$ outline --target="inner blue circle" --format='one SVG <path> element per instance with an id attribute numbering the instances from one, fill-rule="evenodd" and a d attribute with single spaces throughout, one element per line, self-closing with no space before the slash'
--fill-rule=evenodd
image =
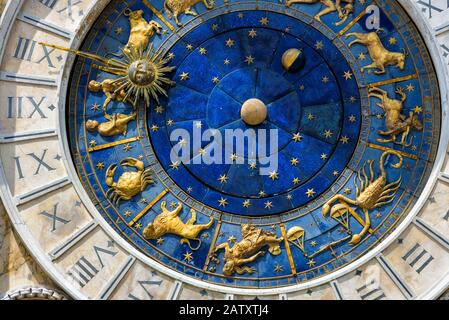
<path id="1" fill-rule="evenodd" d="M 295 20 L 295 28 L 290 30 L 261 27 L 258 22 L 263 13 L 259 11 L 248 11 L 243 19 L 235 19 L 236 14 L 225 14 L 221 16 L 220 31 L 211 32 L 211 23 L 205 22 L 189 32 L 171 48 L 172 63 L 177 69 L 171 78 L 177 84 L 169 90 L 167 100 L 163 102 L 165 109 L 162 114 L 151 111 L 149 115 L 149 128 L 156 124 L 160 130 L 150 132 L 151 141 L 161 164 L 174 181 L 191 196 L 206 205 L 221 211 L 252 216 L 267 215 L 288 211 L 306 204 L 324 192 L 335 182 L 346 167 L 358 142 L 361 114 L 360 97 L 356 80 L 352 77 L 346 80 L 343 75 L 351 69 L 346 59 L 330 40 L 311 27 Z M 268 137 L 264 156 L 249 154 L 250 147 L 246 145 L 243 151 L 234 145 L 230 148 L 225 139 L 227 129 L 243 131 L 265 129 Z M 241 118 L 240 113 L 243 102 L 254 97 L 264 102 L 268 110 L 267 120 L 257 126 L 249 126 Z M 293 72 L 286 71 L 282 64 L 282 56 L 288 50 L 293 48 L 301 50 L 302 68 Z M 169 153 L 181 140 L 191 153 L 187 161 L 175 167 Z M 271 13 L 279 19 L 275 26 L 291 25 L 291 18 Z M 261 175 L 259 169 L 273 163 L 274 158 L 276 163 L 269 175 Z M 270 130 L 277 130 L 277 144 L 274 149 L 269 139 Z M 201 142 L 201 135 L 210 129 L 214 130 L 213 138 Z M 204 161 L 204 153 L 214 157 L 215 163 Z M 251 207 L 241 207 L 244 200 L 251 200 Z M 187 140 L 179 135 L 180 129 L 189 134 Z M 357 120 L 350 125 L 346 120 L 352 115 Z M 277 204 L 275 208 L 266 208 L 269 201 Z M 229 159 L 232 153 L 240 160 L 234 162 Z M 226 199 L 226 206 L 220 205 L 222 199 Z M 257 162 L 257 170 L 250 165 Z M 257 140 L 258 148 L 262 140 Z"/>

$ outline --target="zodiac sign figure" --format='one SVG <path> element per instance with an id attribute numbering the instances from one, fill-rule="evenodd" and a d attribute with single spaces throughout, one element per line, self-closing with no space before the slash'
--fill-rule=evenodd
<path id="1" fill-rule="evenodd" d="M 150 39 L 156 34 L 161 35 L 162 31 L 162 26 L 157 22 L 152 19 L 149 23 L 143 18 L 144 12 L 143 10 L 134 11 L 128 10 L 124 12 L 126 17 L 128 15 L 131 28 L 130 35 L 127 45 L 124 47 L 123 51 L 126 55 L 130 55 L 132 50 L 136 50 L 140 49 L 144 51 L 148 46 Z"/>
<path id="2" fill-rule="evenodd" d="M 128 95 L 124 89 L 120 89 L 119 84 L 115 80 L 111 79 L 105 79 L 104 81 L 100 82 L 93 80 L 90 81 L 88 85 L 88 89 L 92 92 L 98 93 L 101 89 L 105 95 L 106 99 L 103 105 L 103 110 L 106 114 L 107 108 L 112 101 L 124 102 L 128 102 L 132 105 L 135 110 L 136 106 L 133 99 Z"/>
<path id="3" fill-rule="evenodd" d="M 165 0 L 164 4 L 164 8 L 165 12 L 170 20 L 173 16 L 178 27 L 183 25 L 179 22 L 178 16 L 181 14 L 185 14 L 195 16 L 198 14 L 190 8 L 194 6 L 194 5 L 201 2 L 205 5 L 207 9 L 212 9 L 213 5 L 209 4 L 207 0 Z"/>
<path id="4" fill-rule="evenodd" d="M 112 114 L 114 115 L 105 114 L 106 122 L 100 123 L 95 120 L 90 120 L 86 121 L 86 129 L 92 132 L 98 131 L 99 134 L 103 136 L 108 137 L 120 134 L 126 135 L 129 122 L 136 119 L 136 113 L 133 113 L 129 115 L 119 114 Z"/>
<path id="5" fill-rule="evenodd" d="M 396 94 L 401 95 L 401 100 L 398 100 L 389 98 L 387 92 L 376 87 L 374 87 L 369 89 L 369 97 L 375 97 L 382 101 L 376 105 L 384 110 L 386 117 L 386 123 L 387 131 L 378 131 L 379 134 L 383 136 L 390 136 L 390 139 L 376 139 L 380 143 L 392 143 L 407 147 L 411 146 L 413 142 L 413 137 L 408 144 L 407 142 L 408 136 L 413 128 L 419 131 L 423 131 L 423 125 L 419 120 L 417 115 L 413 111 L 409 113 L 409 118 L 402 114 L 404 102 L 406 101 L 407 97 L 402 88 L 396 89 Z M 402 138 L 398 143 L 397 136 L 402 134 Z"/>
<path id="6" fill-rule="evenodd" d="M 321 17 L 334 12 L 338 12 L 340 20 L 334 24 L 338 26 L 346 22 L 350 14 L 354 13 L 354 0 L 335 0 L 335 4 L 333 0 L 286 0 L 286 6 L 289 7 L 293 4 L 297 3 L 304 4 L 313 4 L 321 2 L 326 8 L 319 12 L 314 18 L 321 22 Z M 341 6 L 341 2 L 347 3 L 343 9 Z"/>
<path id="7" fill-rule="evenodd" d="M 261 229 L 257 229 L 255 226 L 244 224 L 241 228 L 243 240 L 237 243 L 231 248 L 227 242 L 221 244 L 215 248 L 215 254 L 219 251 L 223 249 L 225 250 L 225 257 L 224 255 L 225 264 L 223 268 L 223 274 L 226 276 L 232 276 L 234 272 L 236 272 L 241 275 L 246 273 L 251 274 L 255 272 L 254 267 L 242 266 L 243 265 L 253 262 L 266 253 L 262 251 L 263 247 L 268 246 L 268 252 L 275 256 L 280 255 L 281 251 L 280 244 L 283 240 L 283 237 L 278 238 L 275 234 Z M 216 260 L 216 257 L 212 258 Z"/>
<path id="8" fill-rule="evenodd" d="M 143 234 L 144 238 L 150 240 L 155 240 L 167 234 L 173 234 L 181 237 L 180 243 L 182 244 L 187 243 L 191 250 L 198 250 L 201 245 L 201 240 L 197 237 L 202 231 L 211 228 L 214 223 L 212 217 L 208 224 L 195 225 L 197 217 L 196 216 L 196 212 L 194 209 L 190 209 L 191 217 L 185 224 L 181 219 L 179 215 L 183 207 L 181 203 L 172 211 L 167 210 L 165 200 L 161 204 L 162 213 L 156 216 L 154 220 L 144 229 Z M 190 241 L 198 241 L 199 243 L 197 247 L 192 247 Z"/>
<path id="9" fill-rule="evenodd" d="M 385 48 L 380 39 L 378 33 L 384 29 L 379 29 L 376 31 L 365 34 L 361 33 L 348 33 L 345 38 L 356 37 L 357 39 L 350 43 L 349 48 L 356 44 L 361 44 L 367 46 L 368 51 L 373 63 L 369 65 L 362 68 L 361 71 L 362 72 L 367 69 L 380 69 L 373 72 L 378 75 L 385 74 L 386 70 L 385 69 L 386 66 L 394 66 L 398 67 L 402 72 L 405 67 L 405 61 L 406 57 L 405 53 L 390 52 Z"/>
<path id="10" fill-rule="evenodd" d="M 356 178 L 354 178 L 354 184 L 357 185 L 356 190 L 357 199 L 353 200 L 341 195 L 336 195 L 325 204 L 322 209 L 323 216 L 327 216 L 330 212 L 331 217 L 343 225 L 344 227 L 349 228 L 349 217 L 343 217 L 349 213 L 355 217 L 357 221 L 362 224 L 363 230 L 358 234 L 353 235 L 349 245 L 357 245 L 370 230 L 371 224 L 371 220 L 369 210 L 375 209 L 391 203 L 394 199 L 402 181 L 402 176 L 396 181 L 388 184 L 387 173 L 385 169 L 385 161 L 388 155 L 393 155 L 400 159 L 397 164 L 392 165 L 393 168 L 400 169 L 403 163 L 403 158 L 401 154 L 394 150 L 390 150 L 383 153 L 380 159 L 380 166 L 381 176 L 374 180 L 373 161 L 367 161 L 363 167 L 358 172 L 358 176 L 359 184 L 356 183 Z M 356 206 L 363 210 L 365 217 L 364 221 L 356 215 L 355 211 L 349 205 Z M 369 163 L 370 177 L 368 178 L 365 168 Z M 334 205 L 331 209 L 331 205 L 337 201 L 340 201 L 340 204 Z"/>
<path id="11" fill-rule="evenodd" d="M 122 200 L 130 200 L 141 192 L 145 190 L 148 185 L 154 184 L 154 180 L 152 178 L 152 173 L 151 169 L 145 169 L 143 162 L 134 158 L 129 157 L 122 160 L 119 165 L 124 166 L 133 167 L 138 170 L 134 172 L 124 172 L 116 183 L 113 179 L 117 168 L 116 164 L 111 165 L 107 170 L 106 175 L 106 184 L 111 188 L 106 192 L 106 196 L 117 206 Z"/>

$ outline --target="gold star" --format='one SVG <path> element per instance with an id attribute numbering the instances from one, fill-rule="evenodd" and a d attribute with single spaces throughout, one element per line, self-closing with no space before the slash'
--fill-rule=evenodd
<path id="1" fill-rule="evenodd" d="M 189 193 L 192 193 L 193 192 L 193 188 L 189 186 L 187 189 L 188 194 Z"/>
<path id="2" fill-rule="evenodd" d="M 296 142 L 298 142 L 302 141 L 302 137 L 303 138 L 300 134 L 301 133 L 298 133 L 294 134 L 292 139 Z"/>
<path id="3" fill-rule="evenodd" d="M 124 151 L 126 152 L 130 151 L 133 147 L 128 143 L 129 144 L 126 144 L 123 148 Z"/>
<path id="4" fill-rule="evenodd" d="M 275 268 L 274 266 L 274 270 L 276 273 L 280 273 L 283 272 L 283 266 L 282 266 L 278 264 L 276 264 Z"/>
<path id="5" fill-rule="evenodd" d="M 198 150 L 198 154 L 202 156 L 205 155 L 206 152 L 205 149 L 201 148 Z"/>
<path id="6" fill-rule="evenodd" d="M 217 77 L 214 77 L 212 80 L 212 81 L 214 84 L 218 84 L 220 81 L 221 80 Z"/>
<path id="7" fill-rule="evenodd" d="M 221 200 L 218 200 L 220 208 L 221 206 L 224 207 L 227 205 L 228 205 L 227 199 L 223 198 L 219 199 Z"/>
<path id="8" fill-rule="evenodd" d="M 346 188 L 344 191 L 344 193 L 348 195 L 351 194 L 351 189 L 350 188 Z"/>
<path id="9" fill-rule="evenodd" d="M 316 193 L 313 188 L 312 189 L 308 189 L 306 193 L 306 194 L 308 197 L 309 198 L 313 198 Z"/>
<path id="10" fill-rule="evenodd" d="M 164 109 L 162 106 L 156 106 L 158 107 L 154 107 L 156 108 L 154 109 L 156 113 L 161 114 L 163 113 Z"/>
<path id="11" fill-rule="evenodd" d="M 124 212 L 125 217 L 130 217 L 132 213 L 130 210 L 128 210 Z"/>
<path id="12" fill-rule="evenodd" d="M 339 172 L 338 171 L 334 171 L 333 174 L 336 178 L 339 174 Z"/>
<path id="13" fill-rule="evenodd" d="M 315 266 L 316 264 L 316 262 L 312 259 L 307 262 L 307 263 L 310 268 Z"/>
<path id="14" fill-rule="evenodd" d="M 157 245 L 162 245 L 163 244 L 165 240 L 162 238 L 158 238 L 156 242 L 157 242 Z"/>
<path id="15" fill-rule="evenodd" d="M 296 178 L 293 179 L 293 184 L 296 185 L 300 184 L 300 179 L 296 177 Z"/>
<path id="16" fill-rule="evenodd" d="M 317 241 L 312 241 L 311 244 L 312 247 L 316 247 L 317 245 Z"/>
<path id="17" fill-rule="evenodd" d="M 226 40 L 226 46 L 230 48 L 231 48 L 235 45 L 235 41 L 233 39 L 229 38 L 230 39 Z"/>
<path id="18" fill-rule="evenodd" d="M 356 121 L 356 117 L 354 115 L 350 115 L 348 119 L 350 123 L 355 123 Z"/>
<path id="19" fill-rule="evenodd" d="M 212 26 L 212 30 L 215 31 L 217 31 L 219 27 L 218 24 L 213 24 Z"/>
<path id="20" fill-rule="evenodd" d="M 357 100 L 354 96 L 351 96 L 350 98 L 350 102 L 353 103 Z"/>
<path id="21" fill-rule="evenodd" d="M 159 128 L 156 124 L 153 124 L 151 128 L 151 129 L 153 132 L 157 132 Z"/>
<path id="22" fill-rule="evenodd" d="M 264 17 L 259 21 L 261 25 L 266 26 L 269 24 L 269 19 L 266 17 Z"/>
<path id="23" fill-rule="evenodd" d="M 189 78 L 189 73 L 185 72 L 184 72 L 180 75 L 180 79 L 183 81 L 187 81 Z"/>
<path id="24" fill-rule="evenodd" d="M 200 54 L 202 55 L 206 55 L 207 54 L 207 50 L 205 48 L 201 47 L 199 50 Z"/>
<path id="25" fill-rule="evenodd" d="M 185 139 L 181 139 L 178 143 L 181 147 L 187 145 L 187 141 Z"/>
<path id="26" fill-rule="evenodd" d="M 188 262 L 192 261 L 193 260 L 193 256 L 191 252 L 186 252 L 184 255 L 184 260 Z"/>
<path id="27" fill-rule="evenodd" d="M 409 84 L 406 88 L 408 92 L 413 92 L 415 89 L 415 87 L 411 84 Z"/>
<path id="28" fill-rule="evenodd" d="M 186 50 L 192 51 L 193 49 L 193 45 L 189 44 L 187 44 L 186 48 L 188 49 Z"/>
<path id="29" fill-rule="evenodd" d="M 423 112 L 423 108 L 419 106 L 417 106 L 414 108 L 414 112 L 417 114 L 419 114 Z"/>
<path id="30" fill-rule="evenodd" d="M 288 195 L 287 196 L 287 200 L 292 200 L 293 198 L 294 197 L 290 194 Z"/>
<path id="31" fill-rule="evenodd" d="M 362 61 L 366 59 L 366 55 L 364 53 L 360 53 L 358 57 L 358 59 Z"/>
<path id="32" fill-rule="evenodd" d="M 246 57 L 245 62 L 246 63 L 249 65 L 253 64 L 255 59 L 250 55 Z"/>
<path id="33" fill-rule="evenodd" d="M 175 161 L 177 162 L 172 162 L 170 165 L 171 168 L 175 170 L 178 170 L 180 165 L 179 161 Z"/>
<path id="34" fill-rule="evenodd" d="M 98 111 L 100 108 L 100 104 L 96 103 L 94 103 L 91 108 L 93 111 Z"/>
<path id="35" fill-rule="evenodd" d="M 135 226 L 136 229 L 139 230 L 142 228 L 142 224 L 141 223 L 137 223 Z"/>
<path id="36" fill-rule="evenodd" d="M 247 208 L 251 205 L 250 200 L 245 200 L 243 203 L 243 207 Z"/>
<path id="37" fill-rule="evenodd" d="M 225 175 L 220 175 L 219 179 L 218 180 L 223 184 L 227 183 L 228 177 Z"/>
<path id="38" fill-rule="evenodd" d="M 308 120 L 311 121 L 315 120 L 316 117 L 314 115 L 310 113 L 309 115 L 308 113 Z"/>
<path id="39" fill-rule="evenodd" d="M 324 134 L 322 135 L 326 136 L 324 137 L 328 139 L 332 137 L 333 136 L 333 132 L 330 130 L 325 130 Z"/>
<path id="40" fill-rule="evenodd" d="M 328 76 L 324 76 L 322 79 L 322 82 L 326 84 L 329 82 L 329 77 Z"/>
<path id="41" fill-rule="evenodd" d="M 304 91 L 305 90 L 305 86 L 304 85 L 300 85 L 299 89 L 301 90 L 299 91 Z"/>
<path id="42" fill-rule="evenodd" d="M 265 197 L 266 195 L 267 194 L 263 191 L 260 191 L 259 193 L 259 197 Z"/>
<path id="43" fill-rule="evenodd" d="M 105 166 L 104 163 L 105 162 L 98 162 L 96 166 L 98 170 L 103 170 Z"/>
<path id="44" fill-rule="evenodd" d="M 276 181 L 279 177 L 279 175 L 277 171 L 274 171 L 269 173 L 269 178 L 274 181 L 275 179 Z"/>
<path id="45" fill-rule="evenodd" d="M 393 45 L 397 44 L 397 39 L 395 37 L 391 37 L 389 40 L 389 42 L 392 46 Z"/>
<path id="46" fill-rule="evenodd" d="M 231 235 L 227 240 L 227 242 L 231 243 L 231 244 L 236 242 L 236 240 L 237 240 L 235 236 Z"/>
<path id="47" fill-rule="evenodd" d="M 229 65 L 230 64 L 230 60 L 229 59 L 225 59 L 224 62 L 225 65 Z"/>
<path id="48" fill-rule="evenodd" d="M 168 119 L 167 124 L 168 126 L 172 126 L 174 124 L 174 120 L 170 119 Z"/>
<path id="49" fill-rule="evenodd" d="M 345 79 L 346 80 L 351 80 L 353 75 L 350 71 L 346 71 L 343 76 Z"/>
<path id="50" fill-rule="evenodd" d="M 318 51 L 319 50 L 323 49 L 324 45 L 322 41 L 317 41 L 315 45 L 315 47 Z"/>
<path id="51" fill-rule="evenodd" d="M 123 32 L 123 28 L 119 27 L 118 26 L 115 30 L 115 32 L 118 36 L 119 35 Z"/>
<path id="52" fill-rule="evenodd" d="M 297 158 L 292 158 L 290 161 L 291 165 L 293 166 L 297 166 L 299 162 Z"/>
<path id="53" fill-rule="evenodd" d="M 175 58 L 175 54 L 172 52 L 170 52 L 167 56 L 167 57 L 169 60 L 173 60 Z"/>
<path id="54" fill-rule="evenodd" d="M 349 142 L 349 138 L 346 136 L 342 136 L 340 140 L 341 143 L 344 144 L 348 144 Z"/>
<path id="55" fill-rule="evenodd" d="M 253 29 L 249 31 L 248 35 L 249 37 L 254 38 L 257 36 L 257 31 L 256 31 Z"/>
<path id="56" fill-rule="evenodd" d="M 202 128 L 202 122 L 201 121 L 197 121 L 196 123 L 195 121 L 195 127 L 199 129 Z"/>
<path id="57" fill-rule="evenodd" d="M 251 167 L 249 168 L 253 170 L 257 169 L 257 163 L 255 162 L 251 162 L 249 167 Z"/>
<path id="58" fill-rule="evenodd" d="M 274 206 L 273 205 L 271 201 L 267 201 L 266 203 L 265 201 L 265 209 L 270 209 Z"/>
<path id="59" fill-rule="evenodd" d="M 322 155 L 321 153 L 321 158 L 322 160 L 326 160 L 328 158 L 327 154 L 323 153 Z"/>
<path id="60" fill-rule="evenodd" d="M 234 162 L 236 161 L 238 157 L 237 156 L 234 152 L 230 157 L 231 161 Z"/>

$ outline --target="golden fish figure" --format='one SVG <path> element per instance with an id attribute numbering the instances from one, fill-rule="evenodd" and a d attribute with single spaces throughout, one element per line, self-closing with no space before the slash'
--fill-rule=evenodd
<path id="1" fill-rule="evenodd" d="M 387 131 L 378 131 L 379 134 L 383 136 L 390 136 L 390 139 L 376 139 L 380 143 L 392 143 L 407 147 L 411 146 L 413 142 L 413 137 L 409 143 L 406 142 L 412 129 L 423 131 L 423 124 L 419 121 L 418 117 L 414 112 L 410 112 L 408 118 L 402 114 L 404 102 L 406 101 L 407 97 L 402 88 L 396 89 L 396 94 L 401 95 L 401 100 L 393 99 L 389 97 L 387 92 L 376 87 L 369 88 L 369 97 L 374 97 L 382 101 L 376 105 L 384 110 L 385 114 Z M 398 143 L 397 139 L 397 135 L 403 135 Z"/>
<path id="2" fill-rule="evenodd" d="M 111 165 L 107 170 L 106 175 L 106 184 L 111 188 L 106 192 L 106 196 L 117 206 L 122 200 L 130 200 L 137 195 L 146 189 L 147 186 L 154 183 L 152 176 L 152 169 L 146 169 L 143 162 L 134 158 L 129 157 L 122 160 L 119 165 L 124 166 L 133 167 L 138 170 L 134 172 L 124 172 L 116 183 L 113 179 L 117 168 L 116 164 Z"/>
<path id="3" fill-rule="evenodd" d="M 321 17 L 334 12 L 338 12 L 340 20 L 334 24 L 338 26 L 347 21 L 349 15 L 354 12 L 354 0 L 335 0 L 335 2 L 332 0 L 286 0 L 286 4 L 287 8 L 296 3 L 305 4 L 311 4 L 322 3 L 326 8 L 319 12 L 314 18 L 321 22 Z M 344 8 L 340 7 L 342 2 L 346 3 Z"/>
<path id="4" fill-rule="evenodd" d="M 405 61 L 406 57 L 405 53 L 393 52 L 388 51 L 381 42 L 378 33 L 384 29 L 378 29 L 377 31 L 368 33 L 348 33 L 345 38 L 356 37 L 357 39 L 353 41 L 349 44 L 349 48 L 356 44 L 361 44 L 366 46 L 368 50 L 370 56 L 373 62 L 371 64 L 361 68 L 361 72 L 367 69 L 379 69 L 373 72 L 378 75 L 383 74 L 387 71 L 384 69 L 388 66 L 394 66 L 398 67 L 402 71 L 405 67 Z"/>
<path id="5" fill-rule="evenodd" d="M 144 229 L 143 234 L 144 238 L 148 240 L 155 240 L 167 234 L 173 234 L 181 237 L 180 243 L 182 244 L 186 243 L 193 250 L 198 250 L 201 245 L 201 241 L 198 236 L 203 231 L 212 227 L 215 221 L 211 218 L 208 224 L 195 225 L 197 218 L 195 209 L 190 209 L 191 217 L 185 224 L 181 219 L 179 215 L 183 207 L 181 203 L 172 211 L 167 210 L 166 205 L 166 201 L 162 201 L 161 206 L 162 212 L 156 216 L 154 220 Z M 190 241 L 198 241 L 198 247 L 192 247 Z"/>
<path id="6" fill-rule="evenodd" d="M 190 8 L 194 6 L 194 5 L 201 2 L 205 5 L 207 9 L 212 9 L 213 5 L 209 4 L 207 0 L 165 0 L 164 4 L 164 8 L 165 12 L 170 19 L 173 17 L 175 21 L 178 26 L 183 26 L 179 21 L 178 15 L 183 14 L 195 16 L 198 14 Z"/>
<path id="7" fill-rule="evenodd" d="M 237 243 L 231 248 L 227 242 L 221 244 L 215 248 L 215 254 L 219 251 L 224 249 L 225 250 L 223 274 L 227 276 L 232 276 L 236 272 L 241 275 L 247 273 L 251 274 L 255 272 L 254 267 L 242 266 L 246 264 L 253 262 L 266 253 L 261 250 L 266 246 L 268 246 L 268 252 L 275 256 L 280 255 L 281 253 L 280 243 L 283 241 L 283 237 L 278 237 L 273 233 L 261 229 L 257 229 L 254 225 L 243 224 L 241 228 L 243 240 Z M 216 257 L 211 258 L 216 261 Z"/>
<path id="8" fill-rule="evenodd" d="M 349 212 L 355 216 L 355 212 L 350 208 L 350 205 L 356 206 L 363 210 L 366 218 L 362 221 L 363 229 L 359 234 L 353 235 L 349 245 L 354 245 L 358 244 L 370 229 L 371 225 L 371 221 L 369 211 L 391 203 L 394 199 L 402 181 L 402 176 L 396 181 L 388 184 L 387 173 L 385 169 L 385 161 L 388 155 L 392 155 L 399 158 L 399 162 L 391 166 L 396 169 L 401 169 L 403 162 L 403 157 L 398 151 L 390 150 L 383 153 L 380 159 L 380 167 L 381 175 L 374 181 L 373 161 L 367 161 L 361 170 L 359 170 L 357 176 L 359 184 L 356 183 L 356 178 L 354 178 L 354 184 L 357 185 L 356 190 L 357 200 L 350 199 L 340 194 L 333 197 L 322 207 L 322 212 L 325 217 L 330 213 L 334 219 L 341 223 L 339 219 L 343 212 Z M 365 168 L 369 163 L 370 176 L 368 179 Z M 349 223 L 349 219 L 345 219 L 344 227 L 348 228 Z M 340 203 L 331 207 L 331 205 L 339 200 Z M 356 219 L 360 219 L 357 215 Z"/>

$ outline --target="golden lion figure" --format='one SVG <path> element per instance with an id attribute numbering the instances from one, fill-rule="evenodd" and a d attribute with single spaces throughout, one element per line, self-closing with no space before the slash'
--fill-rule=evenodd
<path id="1" fill-rule="evenodd" d="M 207 0 L 165 0 L 164 4 L 164 8 L 165 12 L 170 19 L 173 17 L 175 21 L 178 26 L 182 26 L 178 18 L 180 14 L 185 14 L 195 16 L 198 14 L 190 8 L 194 6 L 194 5 L 201 2 L 205 5 L 207 9 L 212 9 L 213 5 L 209 4 Z"/>
<path id="2" fill-rule="evenodd" d="M 227 242 L 220 245 L 215 248 L 215 253 L 223 249 L 225 250 L 225 257 L 224 255 L 225 264 L 223 268 L 223 274 L 227 276 L 232 276 L 234 272 L 241 274 L 247 273 L 251 274 L 255 272 L 254 268 L 242 265 L 253 262 L 258 258 L 264 255 L 263 247 L 268 246 L 268 250 L 272 255 L 276 256 L 281 253 L 280 244 L 283 240 L 282 236 L 278 238 L 275 234 L 256 228 L 251 225 L 245 224 L 241 226 L 243 240 L 237 243 L 231 248 Z"/>
<path id="3" fill-rule="evenodd" d="M 420 131 L 423 131 L 423 124 L 419 121 L 418 117 L 414 112 L 410 112 L 408 118 L 402 114 L 404 102 L 406 101 L 407 97 L 403 90 L 399 87 L 395 93 L 401 96 L 401 100 L 389 98 L 387 92 L 376 87 L 374 87 L 369 89 L 369 97 L 373 97 L 382 101 L 376 105 L 384 110 L 386 118 L 386 123 L 387 131 L 379 131 L 378 133 L 383 136 L 389 136 L 389 139 L 377 139 L 378 142 L 383 143 L 388 143 L 392 142 L 399 145 L 407 147 L 411 146 L 413 138 L 407 143 L 408 136 L 413 128 Z M 401 139 L 398 143 L 397 138 L 398 135 L 402 135 Z"/>
<path id="4" fill-rule="evenodd" d="M 399 158 L 399 162 L 391 166 L 396 169 L 401 169 L 403 162 L 403 157 L 398 151 L 390 150 L 383 153 L 380 159 L 380 166 L 381 176 L 374 180 L 373 161 L 367 161 L 362 169 L 360 169 L 357 176 L 359 181 L 356 192 L 357 196 L 356 200 L 350 199 L 342 195 L 337 195 L 332 198 L 323 206 L 322 211 L 323 215 L 326 216 L 330 213 L 332 218 L 341 214 L 343 209 L 350 210 L 350 205 L 356 206 L 363 210 L 365 217 L 363 225 L 363 230 L 358 234 L 353 235 L 349 245 L 354 245 L 358 244 L 370 229 L 371 225 L 371 221 L 369 211 L 381 207 L 390 203 L 394 200 L 395 196 L 401 185 L 402 176 L 396 181 L 388 184 L 387 173 L 385 169 L 385 161 L 388 155 L 393 155 Z M 370 177 L 367 176 L 365 168 L 367 163 L 369 163 Z M 331 208 L 331 205 L 339 200 L 341 202 Z M 355 177 L 354 184 L 357 185 Z"/>
<path id="5" fill-rule="evenodd" d="M 386 70 L 385 69 L 386 66 L 394 66 L 398 67 L 402 71 L 405 67 L 405 62 L 406 56 L 404 53 L 392 52 L 388 51 L 384 46 L 381 41 L 378 34 L 383 29 L 378 29 L 377 31 L 368 33 L 367 34 L 361 33 L 348 33 L 345 38 L 356 37 L 357 39 L 353 41 L 349 44 L 349 48 L 356 44 L 361 44 L 366 46 L 373 63 L 360 69 L 362 72 L 367 69 L 380 69 L 373 72 L 378 75 L 385 74 Z"/>
<path id="6" fill-rule="evenodd" d="M 354 13 L 354 0 L 335 0 L 335 2 L 332 0 L 286 0 L 286 6 L 289 7 L 295 3 L 304 4 L 312 4 L 321 3 L 326 7 L 318 13 L 314 18 L 321 22 L 321 17 L 334 12 L 338 12 L 339 18 L 341 20 L 335 23 L 338 26 L 346 22 L 350 14 Z M 346 3 L 344 8 L 340 7 L 342 2 Z"/>
<path id="7" fill-rule="evenodd" d="M 185 224 L 181 219 L 179 215 L 183 207 L 181 203 L 172 211 L 167 210 L 165 200 L 161 204 L 162 213 L 156 216 L 154 220 L 144 229 L 143 234 L 144 238 L 148 240 L 155 240 L 167 234 L 173 234 L 181 237 L 180 243 L 182 244 L 186 243 L 193 250 L 198 250 L 201 245 L 201 241 L 198 236 L 204 230 L 206 230 L 212 227 L 214 223 L 213 219 L 211 218 L 208 224 L 196 225 L 196 212 L 194 209 L 190 209 L 191 217 Z M 191 240 L 200 242 L 196 248 L 192 247 L 190 242 Z"/>

